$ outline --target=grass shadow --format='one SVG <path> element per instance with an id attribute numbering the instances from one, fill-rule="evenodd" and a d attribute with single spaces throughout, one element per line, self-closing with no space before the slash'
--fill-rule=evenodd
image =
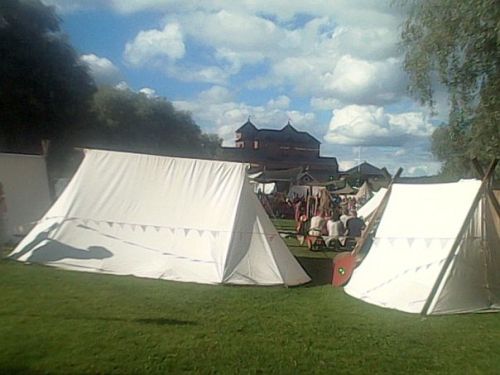
<path id="1" fill-rule="evenodd" d="M 161 325 L 159 326 L 166 325 L 196 325 L 196 323 L 192 321 L 179 320 L 175 319 L 163 318 L 144 318 L 140 319 L 135 319 L 131 320 L 132 322 L 144 324 Z"/>
<path id="2" fill-rule="evenodd" d="M 300 264 L 311 278 L 311 282 L 305 286 L 317 286 L 331 284 L 332 280 L 333 272 L 333 262 L 331 258 L 315 258 L 299 256 L 296 258 Z"/>
<path id="3" fill-rule="evenodd" d="M 77 316 L 79 315 L 71 316 L 64 315 L 34 314 L 28 314 L 6 313 L 0 313 L 0 316 L 14 316 L 18 317 L 44 319 L 67 320 L 95 321 L 116 322 L 127 322 L 144 324 L 163 325 L 178 325 L 183 326 L 192 325 L 196 325 L 197 323 L 193 321 L 173 319 L 169 318 L 138 318 L 134 319 L 124 318 L 109 317 L 89 316 Z"/>

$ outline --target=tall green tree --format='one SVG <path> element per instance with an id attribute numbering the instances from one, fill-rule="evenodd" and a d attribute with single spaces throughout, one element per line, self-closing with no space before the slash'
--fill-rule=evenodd
<path id="1" fill-rule="evenodd" d="M 92 108 L 95 119 L 92 126 L 85 129 L 85 142 L 91 146 L 140 152 L 184 156 L 209 157 L 214 156 L 221 141 L 216 135 L 203 134 L 189 113 L 176 110 L 170 102 L 163 98 L 150 98 L 141 93 L 136 93 L 129 90 L 121 90 L 109 87 L 101 87 L 94 96 Z"/>
<path id="2" fill-rule="evenodd" d="M 444 162 L 443 171 L 446 174 L 466 175 L 470 167 L 469 160 L 473 157 L 477 157 L 485 163 L 500 154 L 500 102 L 499 98 L 500 82 L 500 5 L 497 0 L 411 0 L 398 2 L 406 12 L 407 16 L 402 29 L 402 42 L 405 52 L 404 66 L 410 77 L 410 92 L 420 99 L 422 103 L 434 108 L 435 87 L 437 81 L 447 89 L 450 100 L 449 124 L 437 129 L 432 138 L 432 149 L 436 156 Z"/>
<path id="3" fill-rule="evenodd" d="M 54 152 L 72 143 L 75 130 L 82 126 L 89 111 L 90 102 L 96 87 L 85 66 L 60 30 L 60 21 L 52 7 L 45 6 L 38 0 L 0 0 L 0 149 L 4 151 L 35 152 L 40 150 L 41 139 L 51 139 Z"/>

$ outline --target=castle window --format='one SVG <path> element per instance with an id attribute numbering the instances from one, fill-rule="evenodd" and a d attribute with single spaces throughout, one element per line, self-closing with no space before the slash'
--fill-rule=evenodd
<path id="1" fill-rule="evenodd" d="M 253 148 L 255 149 L 259 149 L 259 142 L 258 140 L 254 140 L 253 143 Z"/>

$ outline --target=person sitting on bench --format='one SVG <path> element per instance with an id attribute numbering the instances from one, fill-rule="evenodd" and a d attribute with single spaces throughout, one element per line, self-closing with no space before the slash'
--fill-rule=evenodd
<path id="1" fill-rule="evenodd" d="M 310 224 L 310 228 L 308 232 L 307 241 L 307 245 L 309 249 L 312 249 L 314 244 L 319 240 L 323 242 L 321 237 L 325 228 L 326 221 L 325 220 L 323 211 L 317 211 L 315 215 L 311 219 Z"/>
<path id="2" fill-rule="evenodd" d="M 362 233 L 362 231 L 366 226 L 362 218 L 357 217 L 357 215 L 356 211 L 352 211 L 351 214 L 351 218 L 348 219 L 346 225 L 346 235 L 349 237 L 360 237 Z"/>

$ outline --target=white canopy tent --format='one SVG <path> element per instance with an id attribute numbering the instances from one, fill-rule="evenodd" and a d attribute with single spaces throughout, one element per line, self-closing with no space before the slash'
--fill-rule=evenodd
<path id="1" fill-rule="evenodd" d="M 251 182 L 252 186 L 253 184 L 253 189 L 255 193 L 262 193 L 266 195 L 269 195 L 274 193 L 277 191 L 276 182 L 266 183 Z"/>
<path id="2" fill-rule="evenodd" d="M 306 197 L 308 194 L 314 197 L 319 195 L 321 190 L 325 189 L 325 186 L 305 185 L 294 185 L 290 187 L 288 194 L 288 198 L 292 199 L 295 198 L 299 198 Z"/>
<path id="3" fill-rule="evenodd" d="M 373 304 L 412 313 L 441 314 L 500 310 L 500 229 L 494 220 L 496 213 L 489 196 L 482 194 L 481 181 L 468 180 L 454 183 L 426 185 L 415 185 L 395 184 L 372 245 L 366 257 L 353 274 L 345 290 L 350 295 Z"/>
<path id="4" fill-rule="evenodd" d="M 41 221 L 9 256 L 20 261 L 37 262 L 66 269 L 192 282 L 267 285 L 281 284 L 296 285 L 308 282 L 310 279 L 290 252 L 265 213 L 246 178 L 244 164 L 92 150 L 87 150 L 82 164 L 65 190 Z"/>
<path id="5" fill-rule="evenodd" d="M 25 235 L 44 214 L 51 204 L 45 159 L 43 156 L 18 154 L 0 153 L 0 182 L 3 186 L 4 200 L 5 200 L 0 209 L 5 233 L 6 237 L 4 240 L 15 240 L 16 236 Z"/>

